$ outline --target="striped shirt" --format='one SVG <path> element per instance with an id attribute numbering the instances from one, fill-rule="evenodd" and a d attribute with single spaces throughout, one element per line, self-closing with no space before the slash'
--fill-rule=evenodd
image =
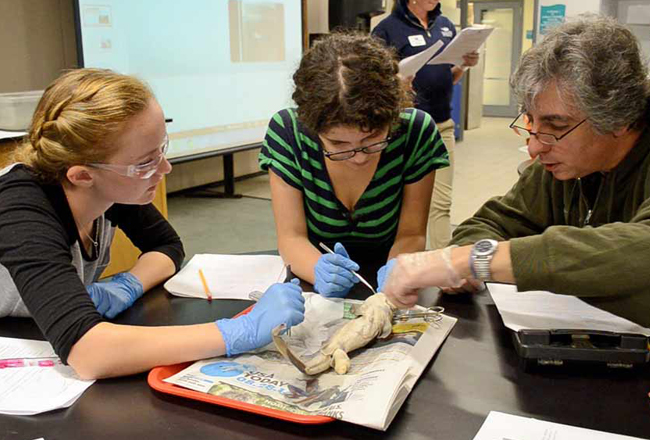
<path id="1" fill-rule="evenodd" d="M 415 183 L 436 169 L 449 165 L 448 154 L 434 122 L 428 114 L 419 110 L 408 109 L 401 113 L 399 122 L 391 133 L 389 146 L 382 152 L 375 174 L 351 212 L 337 199 L 325 165 L 325 159 L 318 136 L 310 133 L 298 120 L 295 109 L 285 109 L 275 114 L 270 122 L 259 157 L 260 169 L 271 170 L 288 184 L 302 192 L 309 239 L 314 245 L 321 241 L 326 243 L 343 242 L 353 258 L 353 252 L 349 247 L 359 247 L 364 252 L 382 249 L 387 253 L 396 237 L 401 209 L 404 185 Z"/>

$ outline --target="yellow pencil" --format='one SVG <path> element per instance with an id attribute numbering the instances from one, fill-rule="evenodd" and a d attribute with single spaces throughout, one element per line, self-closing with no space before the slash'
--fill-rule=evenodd
<path id="1" fill-rule="evenodd" d="M 208 301 L 212 301 L 212 296 L 208 287 L 206 279 L 201 268 L 198 271 L 204 290 L 207 297 Z"/>

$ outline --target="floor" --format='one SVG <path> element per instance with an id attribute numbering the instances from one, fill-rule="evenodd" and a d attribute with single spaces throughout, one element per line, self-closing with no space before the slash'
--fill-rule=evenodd
<path id="1" fill-rule="evenodd" d="M 183 194 L 171 194 L 168 198 L 168 207 L 170 220 L 183 240 L 188 260 L 196 253 L 239 253 L 277 249 L 275 228 L 271 206 L 268 176 L 260 176 L 236 182 L 236 192 L 244 196 L 238 199 L 198 198 Z M 529 157 L 521 148 L 523 141 L 508 128 L 511 119 L 497 118 L 483 118 L 480 128 L 466 131 L 464 140 L 456 145 L 456 164 L 451 219 L 452 224 L 456 225 L 472 215 L 483 203 L 491 197 L 504 194 L 517 180 L 517 166 Z"/>

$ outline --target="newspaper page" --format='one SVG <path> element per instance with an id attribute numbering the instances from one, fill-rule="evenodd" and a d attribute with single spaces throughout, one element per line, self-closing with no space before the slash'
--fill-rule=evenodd
<path id="1" fill-rule="evenodd" d="M 347 374 L 339 375 L 331 369 L 316 376 L 305 375 L 281 355 L 272 343 L 254 352 L 229 358 L 221 357 L 199 361 L 164 381 L 201 392 L 297 414 L 327 416 L 380 430 L 386 430 L 428 363 L 447 337 L 457 320 L 443 314 L 438 322 L 429 323 L 420 318 L 394 324 L 392 334 L 385 339 L 377 339 L 365 347 L 350 353 L 351 365 Z M 306 305 L 305 322 L 291 329 L 291 334 L 283 337 L 291 349 L 303 359 L 313 357 L 337 329 L 356 316 L 354 310 L 362 301 L 324 298 L 317 294 L 305 293 Z"/>

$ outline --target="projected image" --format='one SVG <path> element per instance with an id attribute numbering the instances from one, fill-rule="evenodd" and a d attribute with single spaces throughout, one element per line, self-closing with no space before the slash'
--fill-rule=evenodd
<path id="1" fill-rule="evenodd" d="M 168 127 L 170 146 L 168 157 L 173 159 L 262 141 L 269 120 L 277 110 L 290 106 L 293 88 L 291 77 L 302 56 L 302 17 L 301 2 L 297 0 L 188 0 L 182 1 L 136 0 L 86 0 L 77 0 L 84 67 L 108 68 L 144 79 L 154 92 L 167 117 L 174 120 Z"/>
<path id="2" fill-rule="evenodd" d="M 93 47 L 101 53 L 106 53 L 111 51 L 113 47 L 112 37 L 113 16 L 111 6 L 90 4 L 83 7 L 82 14 L 82 22 L 84 27 L 92 29 L 93 33 L 93 39 L 88 41 Z"/>
<path id="3" fill-rule="evenodd" d="M 229 12 L 230 46 L 231 62 L 277 62 L 285 60 L 284 23 L 284 6 L 280 3 L 254 3 L 243 0 L 230 0 L 228 4 Z"/>
<path id="4" fill-rule="evenodd" d="M 111 16 L 111 11 L 110 7 L 106 6 L 96 5 L 90 5 L 83 8 L 83 20 L 84 26 L 103 27 L 107 27 L 111 26 L 112 21 Z"/>

